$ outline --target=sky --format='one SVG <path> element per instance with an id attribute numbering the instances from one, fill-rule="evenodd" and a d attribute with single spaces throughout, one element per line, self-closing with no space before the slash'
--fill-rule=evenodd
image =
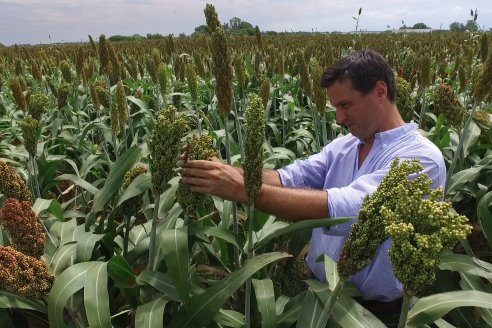
<path id="1" fill-rule="evenodd" d="M 477 9 L 478 15 L 477 23 L 482 28 L 488 30 L 492 27 L 492 0 L 469 0 L 465 1 L 451 0 L 442 1 L 388 0 L 371 1 L 335 0 L 189 0 L 178 1 L 158 0 L 22 0 L 0 0 L 0 43 L 6 45 L 88 41 L 88 34 L 97 39 L 102 33 L 107 36 L 158 33 L 163 35 L 184 33 L 189 36 L 197 26 L 205 24 L 204 9 L 207 2 L 213 4 L 222 23 L 228 22 L 233 16 L 257 26 L 263 31 L 292 32 L 290 31 L 346 32 L 355 30 L 358 11 L 362 8 L 358 26 L 359 30 L 380 31 L 391 29 L 397 29 L 403 25 L 412 26 L 416 23 L 422 22 L 434 29 L 448 29 L 451 22 L 459 22 L 465 24 L 470 17 L 470 9 Z"/>

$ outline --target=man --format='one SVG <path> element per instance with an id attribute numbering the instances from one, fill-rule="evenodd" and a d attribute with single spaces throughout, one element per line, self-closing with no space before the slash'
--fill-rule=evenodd
<path id="1" fill-rule="evenodd" d="M 296 160 L 293 164 L 278 170 L 263 170 L 263 184 L 254 206 L 261 210 L 291 221 L 330 217 L 356 217 L 365 196 L 373 193 L 388 171 L 393 159 L 418 159 L 433 182 L 433 188 L 445 186 L 445 164 L 439 149 L 418 133 L 416 125 L 404 123 L 395 104 L 396 92 L 394 73 L 381 55 L 371 51 L 356 51 L 342 58 L 324 72 L 320 82 L 322 87 L 326 87 L 331 104 L 336 108 L 336 121 L 349 129 L 350 134 L 334 140 L 319 152 L 304 160 Z M 402 286 L 394 275 L 388 253 L 392 241 L 388 240 L 379 247 L 376 257 L 368 267 L 349 279 L 360 289 L 363 304 L 374 312 L 386 312 L 390 305 L 398 304 L 402 296 Z M 210 161 L 188 161 L 183 170 L 182 181 L 191 185 L 192 191 L 213 194 L 226 199 L 243 202 L 247 201 L 241 169 L 224 164 L 216 159 Z M 337 262 L 353 221 L 327 228 L 313 229 L 309 252 L 306 260 L 314 276 L 321 281 L 326 281 L 323 263 L 315 261 L 324 253 Z"/>

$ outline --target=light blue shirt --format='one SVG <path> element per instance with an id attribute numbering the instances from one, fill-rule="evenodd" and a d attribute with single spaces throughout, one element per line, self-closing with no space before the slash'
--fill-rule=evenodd
<path id="1" fill-rule="evenodd" d="M 350 134 L 334 140 L 317 153 L 304 160 L 297 160 L 290 165 L 278 170 L 283 186 L 327 190 L 328 194 L 329 217 L 356 217 L 365 196 L 374 192 L 388 171 L 393 160 L 398 157 L 402 160 L 419 159 L 429 177 L 433 182 L 433 188 L 444 187 L 446 174 L 445 164 L 440 150 L 426 138 L 418 133 L 416 124 L 410 123 L 398 128 L 376 134 L 372 148 L 359 169 L 358 159 L 359 150 L 364 142 Z M 392 301 L 403 296 L 403 286 L 394 275 L 388 253 L 392 239 L 388 239 L 378 248 L 376 256 L 369 266 L 351 277 L 350 281 L 358 287 L 364 300 Z M 348 222 L 330 227 L 313 229 L 309 252 L 306 259 L 308 265 L 317 279 L 326 281 L 324 266 L 323 262 L 315 262 L 321 254 L 326 254 L 337 262 L 354 220 Z"/>

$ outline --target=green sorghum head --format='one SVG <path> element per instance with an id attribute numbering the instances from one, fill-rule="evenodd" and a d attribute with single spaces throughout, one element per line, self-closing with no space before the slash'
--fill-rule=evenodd
<path id="1" fill-rule="evenodd" d="M 204 10 L 204 13 L 206 18 L 206 22 L 208 29 L 209 33 L 212 34 L 217 28 L 221 26 L 221 25 L 219 21 L 217 13 L 214 6 L 211 4 L 206 4 L 206 6 Z"/>
<path id="2" fill-rule="evenodd" d="M 38 299 L 48 295 L 54 282 L 54 275 L 49 272 L 46 262 L 24 254 L 11 247 L 0 246 L 0 287 L 12 292 L 22 297 Z"/>
<path id="3" fill-rule="evenodd" d="M 326 111 L 327 94 L 325 88 L 322 88 L 319 82 L 323 73 L 323 70 L 320 64 L 315 60 L 310 61 L 310 67 L 312 82 L 312 89 L 315 103 L 317 111 L 323 116 Z"/>
<path id="4" fill-rule="evenodd" d="M 434 109 L 436 116 L 443 114 L 447 121 L 449 125 L 457 127 L 461 127 L 463 123 L 464 109 L 458 97 L 452 88 L 448 84 L 442 83 L 436 87 L 434 98 Z"/>
<path id="5" fill-rule="evenodd" d="M 191 97 L 193 101 L 196 101 L 198 97 L 198 78 L 195 70 L 195 66 L 191 63 L 187 63 L 185 68 L 186 72 L 186 78 L 188 86 L 188 89 L 190 93 Z"/>
<path id="6" fill-rule="evenodd" d="M 61 109 L 66 106 L 67 106 L 68 102 L 68 96 L 70 92 L 70 84 L 66 82 L 62 82 L 59 87 L 57 91 L 57 104 L 59 109 Z"/>
<path id="7" fill-rule="evenodd" d="M 17 172 L 6 163 L 2 160 L 0 160 L 0 193 L 4 194 L 8 198 L 14 198 L 20 201 L 32 201 L 32 196 L 26 185 L 25 181 L 21 178 Z"/>
<path id="8" fill-rule="evenodd" d="M 432 285 L 435 280 L 435 276 L 441 257 L 446 250 L 450 250 L 460 239 L 465 239 L 473 227 L 465 223 L 469 220 L 465 216 L 459 215 L 453 210 L 450 203 L 442 201 L 443 193 L 441 189 L 434 190 L 428 187 L 415 190 L 395 191 L 395 200 L 398 205 L 393 208 L 383 206 L 381 213 L 386 226 L 385 230 L 392 239 L 392 245 L 389 254 L 396 277 L 404 284 L 405 293 L 409 295 L 417 295 Z M 427 178 L 429 186 L 431 180 Z"/>
<path id="9" fill-rule="evenodd" d="M 405 122 L 409 122 L 413 119 L 414 113 L 414 102 L 412 96 L 412 91 L 410 83 L 400 77 L 396 77 L 396 104 L 401 116 Z"/>
<path id="10" fill-rule="evenodd" d="M 163 63 L 160 63 L 158 67 L 158 77 L 159 89 L 162 97 L 166 96 L 167 87 L 168 69 L 167 64 Z"/>
<path id="11" fill-rule="evenodd" d="M 487 59 L 487 57 L 489 53 L 489 45 L 488 34 L 486 33 L 482 33 L 480 37 L 480 57 L 482 62 L 485 63 Z"/>
<path id="12" fill-rule="evenodd" d="M 102 105 L 107 108 L 111 107 L 110 106 L 110 98 L 111 96 L 107 86 L 107 82 L 99 80 L 94 82 L 93 88 L 101 105 Z M 93 101 L 94 103 L 94 98 Z"/>
<path id="13" fill-rule="evenodd" d="M 126 200 L 122 205 L 123 214 L 131 216 L 137 216 L 138 212 L 142 205 L 142 195 L 139 195 Z M 125 174 L 123 183 L 122 187 L 125 189 L 130 185 L 133 180 L 139 176 L 148 172 L 148 168 L 143 165 L 136 165 Z"/>
<path id="14" fill-rule="evenodd" d="M 430 56 L 427 54 L 421 57 L 421 59 L 418 74 L 419 83 L 421 87 L 426 87 L 430 86 L 431 82 L 431 60 Z"/>
<path id="15" fill-rule="evenodd" d="M 96 86 L 94 83 L 90 88 L 90 94 L 94 110 L 98 111 L 100 108 L 101 104 L 98 96 L 98 92 L 96 90 Z"/>
<path id="16" fill-rule="evenodd" d="M 13 247 L 19 251 L 27 255 L 39 259 L 44 253 L 44 248 L 46 237 L 44 230 L 32 208 L 32 203 L 29 201 L 19 201 L 13 198 L 8 198 L 0 210 L 0 223 L 7 232 Z"/>
<path id="17" fill-rule="evenodd" d="M 234 65 L 234 72 L 236 76 L 237 84 L 237 89 L 239 97 L 242 98 L 244 97 L 245 82 L 246 74 L 246 70 L 244 64 L 243 58 L 241 53 L 237 52 L 234 57 L 233 63 Z"/>
<path id="18" fill-rule="evenodd" d="M 29 115 L 22 120 L 18 123 L 21 129 L 24 141 L 24 144 L 27 151 L 32 157 L 35 157 L 37 152 L 37 144 L 41 134 L 41 123 Z"/>
<path id="19" fill-rule="evenodd" d="M 32 95 L 31 100 L 27 109 L 28 114 L 30 114 L 33 118 L 37 120 L 41 120 L 42 114 L 47 111 L 46 110 L 49 105 L 49 98 L 44 94 L 40 93 L 36 93 Z"/>
<path id="20" fill-rule="evenodd" d="M 62 75 L 64 80 L 70 83 L 71 81 L 72 83 L 72 76 L 70 64 L 65 60 L 62 60 L 60 64 Z"/>
<path id="21" fill-rule="evenodd" d="M 214 150 L 211 137 L 205 134 L 201 134 L 199 135 L 193 135 L 187 138 L 186 142 L 188 146 L 188 160 L 210 160 L 212 157 L 217 156 L 217 152 Z M 176 193 L 176 198 L 182 208 L 191 216 L 195 214 L 197 209 L 204 204 L 206 197 L 204 194 L 192 192 L 189 185 L 180 183 Z"/>
<path id="22" fill-rule="evenodd" d="M 158 82 L 157 69 L 157 68 L 154 61 L 151 57 L 146 57 L 146 65 L 150 76 L 153 83 L 157 83 Z"/>
<path id="23" fill-rule="evenodd" d="M 260 30 L 258 26 L 255 26 L 255 33 L 257 46 L 259 49 L 263 49 L 263 46 L 261 34 Z"/>
<path id="24" fill-rule="evenodd" d="M 249 102 L 249 106 L 246 111 L 245 116 L 247 127 L 247 131 L 244 146 L 244 151 L 245 155 L 243 168 L 244 170 L 244 178 L 245 190 L 248 197 L 248 203 L 252 205 L 259 194 L 262 183 L 263 153 L 263 143 L 265 139 L 265 114 L 262 99 L 258 96 L 254 94 L 250 96 Z"/>
<path id="25" fill-rule="evenodd" d="M 18 107 L 23 111 L 25 111 L 27 107 L 26 99 L 21 86 L 20 79 L 17 77 L 13 77 L 10 81 L 10 88 L 12 92 L 13 96 Z"/>
<path id="26" fill-rule="evenodd" d="M 383 207 L 393 209 L 400 205 L 396 200 L 395 194 L 402 193 L 406 195 L 413 192 L 418 193 L 419 190 L 424 190 L 429 187 L 428 183 L 420 179 L 410 180 L 407 176 L 420 172 L 422 168 L 421 164 L 417 161 L 403 161 L 400 165 L 397 158 L 392 163 L 389 171 L 373 194 L 365 198 L 358 215 L 357 221 L 352 227 L 347 240 L 344 245 L 339 259 L 337 268 L 339 274 L 342 279 L 347 280 L 351 276 L 368 266 L 375 257 L 377 248 L 389 237 L 385 229 L 385 223 L 381 211 Z M 408 207 L 411 208 L 409 203 Z"/>
<path id="27" fill-rule="evenodd" d="M 113 84 L 117 83 L 121 78 L 121 76 L 122 66 L 117 52 L 115 48 L 111 42 L 107 41 L 107 49 L 108 49 L 111 66 L 110 79 L 112 83 Z"/>
<path id="28" fill-rule="evenodd" d="M 110 75 L 111 71 L 111 67 L 110 56 L 108 47 L 105 35 L 101 34 L 99 38 L 99 60 L 101 69 L 104 74 L 109 75 Z"/>
<path id="29" fill-rule="evenodd" d="M 304 56 L 302 52 L 300 50 L 297 55 L 297 59 L 300 70 L 299 72 L 300 76 L 300 80 L 301 86 L 304 92 L 307 97 L 312 97 L 312 90 L 311 79 L 309 75 L 308 67 Z"/>
<path id="30" fill-rule="evenodd" d="M 169 107 L 157 113 L 156 124 L 148 144 L 150 156 L 149 157 L 149 165 L 152 176 L 152 183 L 154 195 L 159 195 L 166 190 L 168 186 L 168 182 L 175 174 L 173 170 L 176 164 L 180 149 L 180 140 L 185 134 L 188 128 L 187 122 L 184 116 L 178 114 L 174 105 Z"/>
<path id="31" fill-rule="evenodd" d="M 491 82 L 492 80 L 492 51 L 489 51 L 488 57 L 484 64 L 479 76 L 472 95 L 473 99 L 477 102 L 483 101 L 492 90 Z"/>
<path id="32" fill-rule="evenodd" d="M 219 111 L 226 115 L 232 110 L 233 96 L 233 73 L 231 60 L 229 50 L 227 43 L 227 37 L 222 27 L 218 27 L 212 34 L 212 57 L 216 81 L 215 90 L 218 102 L 218 107 Z"/>
<path id="33" fill-rule="evenodd" d="M 128 106 L 127 104 L 125 91 L 123 83 L 120 80 L 117 85 L 116 92 L 116 100 L 118 112 L 118 116 L 119 132 L 122 133 L 125 131 L 125 127 L 127 122 L 128 122 Z"/>
<path id="34" fill-rule="evenodd" d="M 36 62 L 32 62 L 31 67 L 31 71 L 33 78 L 40 82 L 42 81 L 43 77 L 41 70 L 39 66 Z M 1 68 L 0 70 L 0 77 L 1 75 Z"/>
<path id="35" fill-rule="evenodd" d="M 267 108 L 268 101 L 270 97 L 270 80 L 267 78 L 269 77 L 264 76 L 263 78 L 262 76 L 259 92 L 259 97 L 260 97 L 262 101 L 263 108 L 264 112 Z"/>

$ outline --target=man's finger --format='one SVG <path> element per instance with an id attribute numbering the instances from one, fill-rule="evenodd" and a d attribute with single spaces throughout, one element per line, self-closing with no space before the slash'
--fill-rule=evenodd
<path id="1" fill-rule="evenodd" d="M 208 170 L 212 169 L 217 168 L 217 162 L 213 161 L 203 160 L 188 160 L 185 166 L 185 167 L 190 168 L 195 168 Z"/>

